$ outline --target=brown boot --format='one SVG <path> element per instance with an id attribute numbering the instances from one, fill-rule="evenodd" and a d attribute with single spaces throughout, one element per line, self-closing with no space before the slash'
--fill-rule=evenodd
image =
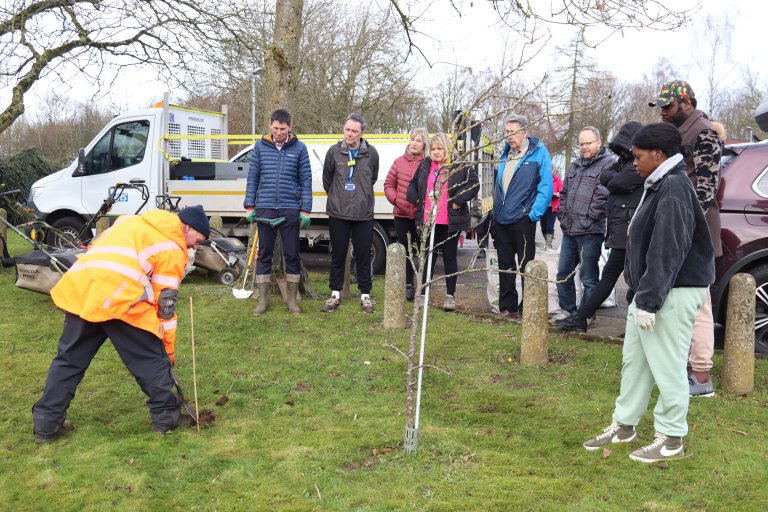
<path id="1" fill-rule="evenodd" d="M 295 314 L 301 313 L 301 310 L 297 304 L 298 291 L 300 279 L 301 276 L 297 274 L 286 274 L 287 289 L 286 292 L 287 299 L 286 301 L 289 312 Z"/>
<path id="2" fill-rule="evenodd" d="M 553 249 L 553 236 L 552 234 L 549 234 L 545 235 L 545 250 L 548 251 L 552 251 Z"/>
<path id="3" fill-rule="evenodd" d="M 268 310 L 269 306 L 270 293 L 271 291 L 270 275 L 260 275 L 256 277 L 256 282 L 259 293 L 259 303 L 253 311 L 253 315 L 258 316 L 263 315 Z"/>

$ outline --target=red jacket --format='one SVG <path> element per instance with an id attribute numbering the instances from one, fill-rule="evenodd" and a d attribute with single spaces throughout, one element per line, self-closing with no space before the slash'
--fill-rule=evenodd
<path id="1" fill-rule="evenodd" d="M 561 179 L 557 173 L 553 171 L 553 194 L 558 194 L 562 191 L 563 183 Z M 556 213 L 558 210 L 560 202 L 559 194 L 557 197 L 553 197 L 551 204 L 552 211 Z"/>
<path id="2" fill-rule="evenodd" d="M 398 157 L 393 163 L 388 173 L 384 183 L 384 188 L 385 194 L 389 202 L 394 205 L 394 216 L 404 218 L 415 219 L 416 215 L 416 206 L 407 201 L 406 197 L 409 184 L 413 177 L 419 164 L 424 158 L 423 154 L 414 156 L 407 149 L 403 156 Z"/>

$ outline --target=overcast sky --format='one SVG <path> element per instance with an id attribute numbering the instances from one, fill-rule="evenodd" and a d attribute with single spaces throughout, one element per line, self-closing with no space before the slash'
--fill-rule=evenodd
<path id="1" fill-rule="evenodd" d="M 615 34 L 592 53 L 602 68 L 610 71 L 622 81 L 637 81 L 650 72 L 659 59 L 665 56 L 674 62 L 684 76 L 676 77 L 689 80 L 694 88 L 704 79 L 694 64 L 699 57 L 694 38 L 707 15 L 728 16 L 735 28 L 732 38 L 731 54 L 735 64 L 724 79 L 731 82 L 739 79 L 739 65 L 750 65 L 753 72 L 760 72 L 764 82 L 768 77 L 764 64 L 766 60 L 764 53 L 759 53 L 768 7 L 766 0 L 704 0 L 691 25 L 673 32 L 627 30 L 622 34 Z M 416 41 L 434 67 L 430 71 L 421 55 L 409 56 L 409 63 L 421 69 L 417 79 L 420 84 L 429 84 L 455 64 L 481 70 L 488 68 L 499 70 L 504 53 L 505 43 L 515 39 L 515 34 L 498 21 L 498 16 L 486 0 L 456 0 L 462 11 L 461 18 L 451 8 L 448 0 L 434 0 L 430 3 L 416 1 L 416 5 L 427 5 L 426 11 L 418 22 L 418 28 L 424 33 L 416 37 Z M 145 74 L 133 72 L 119 79 L 102 103 L 130 109 L 144 107 L 161 98 L 166 86 L 153 80 L 154 72 L 148 70 Z M 530 74 L 532 80 L 541 75 L 552 65 L 555 46 L 565 46 L 575 33 L 573 27 L 550 27 L 552 39 L 534 63 L 526 66 L 525 73 Z M 29 110 L 34 112 L 34 97 L 41 96 L 52 86 L 61 91 L 60 84 L 50 82 L 36 85 L 30 95 Z M 78 86 L 67 93 L 76 100 L 89 101 L 92 87 Z M 696 4 L 691 0 L 670 0 L 669 4 L 679 8 Z M 0 99 L 5 103 L 9 91 L 0 91 Z M 373 0 L 381 4 L 387 4 L 388 0 Z M 594 33 L 586 35 L 598 39 L 598 34 Z"/>
<path id="2" fill-rule="evenodd" d="M 667 57 L 684 76 L 674 77 L 689 80 L 696 91 L 696 84 L 703 84 L 705 78 L 695 65 L 696 59 L 708 58 L 698 53 L 696 40 L 708 15 L 719 18 L 727 16 L 734 27 L 731 43 L 732 66 L 725 71 L 728 82 L 740 79 L 739 66 L 749 65 L 753 72 L 760 72 L 764 82 L 768 77 L 763 36 L 768 12 L 768 3 L 763 0 L 704 0 L 700 2 L 689 0 L 672 0 L 665 2 L 677 9 L 701 5 L 690 25 L 674 31 L 630 30 L 615 34 L 589 53 L 603 69 L 610 71 L 622 81 L 636 81 L 649 74 L 660 58 Z M 515 37 L 500 22 L 488 1 L 463 1 L 463 15 L 460 19 L 453 10 L 438 7 L 443 2 L 436 2 L 424 15 L 432 19 L 425 27 L 426 36 L 419 38 L 418 43 L 432 62 L 446 61 L 480 70 L 489 67 L 497 70 L 502 59 L 505 41 Z M 552 39 L 533 64 L 526 67 L 533 78 L 544 73 L 552 63 L 556 46 L 566 46 L 576 33 L 574 27 L 549 26 Z M 603 39 L 608 32 L 591 29 L 587 33 L 588 40 L 595 41 Z M 435 69 L 446 69 L 448 65 L 437 65 Z"/>

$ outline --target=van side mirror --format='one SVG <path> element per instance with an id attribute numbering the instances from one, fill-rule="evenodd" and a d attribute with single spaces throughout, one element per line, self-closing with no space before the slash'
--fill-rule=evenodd
<path id="1" fill-rule="evenodd" d="M 87 170 L 87 161 L 84 148 L 81 148 L 78 153 L 78 164 L 73 174 L 76 177 L 85 175 Z"/>

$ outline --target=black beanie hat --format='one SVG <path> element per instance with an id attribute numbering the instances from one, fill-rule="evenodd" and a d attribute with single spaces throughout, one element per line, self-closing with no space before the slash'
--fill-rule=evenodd
<path id="1" fill-rule="evenodd" d="M 209 236 L 211 231 L 208 219 L 202 206 L 200 205 L 186 207 L 179 212 L 178 215 L 181 221 L 185 224 L 191 227 L 200 233 L 205 236 L 206 240 Z"/>

